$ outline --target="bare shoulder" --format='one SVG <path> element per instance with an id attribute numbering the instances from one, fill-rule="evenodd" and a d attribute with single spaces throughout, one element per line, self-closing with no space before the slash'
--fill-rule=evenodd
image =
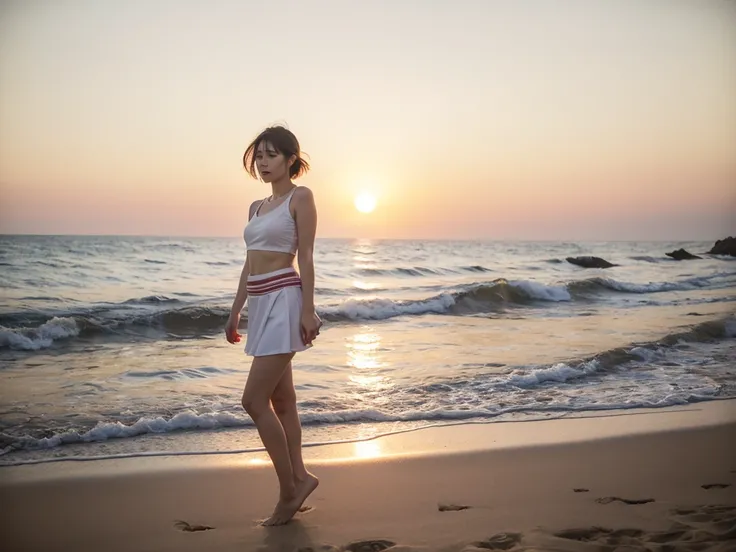
<path id="1" fill-rule="evenodd" d="M 293 197 L 299 201 L 304 201 L 306 202 L 313 201 L 314 197 L 312 190 L 308 187 L 304 186 L 296 186 Z"/>
<path id="2" fill-rule="evenodd" d="M 294 191 L 292 204 L 294 212 L 306 209 L 306 210 L 311 211 L 315 209 L 315 203 L 314 196 L 310 188 L 303 186 L 298 186 Z"/>

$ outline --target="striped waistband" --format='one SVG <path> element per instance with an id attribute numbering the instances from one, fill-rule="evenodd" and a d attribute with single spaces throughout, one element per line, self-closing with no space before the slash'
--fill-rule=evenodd
<path id="1" fill-rule="evenodd" d="M 281 289 L 287 287 L 301 287 L 301 279 L 295 270 L 291 269 L 287 270 L 282 270 L 271 273 L 249 277 L 247 281 L 247 292 L 249 296 L 254 296 L 267 294 Z"/>

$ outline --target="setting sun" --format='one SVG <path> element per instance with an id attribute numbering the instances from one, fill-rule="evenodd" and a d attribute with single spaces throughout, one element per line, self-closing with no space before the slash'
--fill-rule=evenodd
<path id="1" fill-rule="evenodd" d="M 373 211 L 376 207 L 377 203 L 376 197 L 369 193 L 362 193 L 355 197 L 354 203 L 357 210 L 363 213 L 369 213 Z"/>

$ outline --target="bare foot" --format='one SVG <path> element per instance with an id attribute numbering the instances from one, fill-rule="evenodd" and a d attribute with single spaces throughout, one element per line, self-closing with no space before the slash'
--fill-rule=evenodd
<path id="1" fill-rule="evenodd" d="M 308 496 L 316 489 L 319 484 L 318 478 L 311 474 L 307 474 L 309 475 L 297 485 L 294 497 L 288 500 L 280 500 L 272 516 L 263 521 L 261 525 L 268 526 L 282 525 L 288 523 L 300 508 Z"/>

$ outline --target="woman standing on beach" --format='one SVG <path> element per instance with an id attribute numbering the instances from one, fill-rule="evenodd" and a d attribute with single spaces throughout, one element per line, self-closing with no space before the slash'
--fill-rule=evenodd
<path id="1" fill-rule="evenodd" d="M 311 347 L 322 323 L 315 311 L 313 249 L 317 220 L 315 201 L 309 188 L 296 185 L 291 181 L 307 172 L 309 165 L 302 158 L 298 141 L 292 132 L 276 125 L 261 132 L 247 148 L 243 157 L 244 167 L 252 177 L 271 184 L 271 196 L 252 203 L 244 233 L 247 252 L 236 295 L 225 331 L 229 343 L 239 342 L 241 337 L 237 330 L 243 305 L 248 302 L 246 354 L 254 357 L 242 398 L 242 405 L 254 421 L 262 441 L 273 463 L 280 484 L 280 496 L 274 512 L 263 525 L 280 525 L 288 522 L 318 485 L 318 479 L 307 471 L 303 462 L 301 447 L 301 427 L 297 408 L 291 361 L 295 353 Z M 293 267 L 295 258 L 298 262 L 299 272 Z"/>

